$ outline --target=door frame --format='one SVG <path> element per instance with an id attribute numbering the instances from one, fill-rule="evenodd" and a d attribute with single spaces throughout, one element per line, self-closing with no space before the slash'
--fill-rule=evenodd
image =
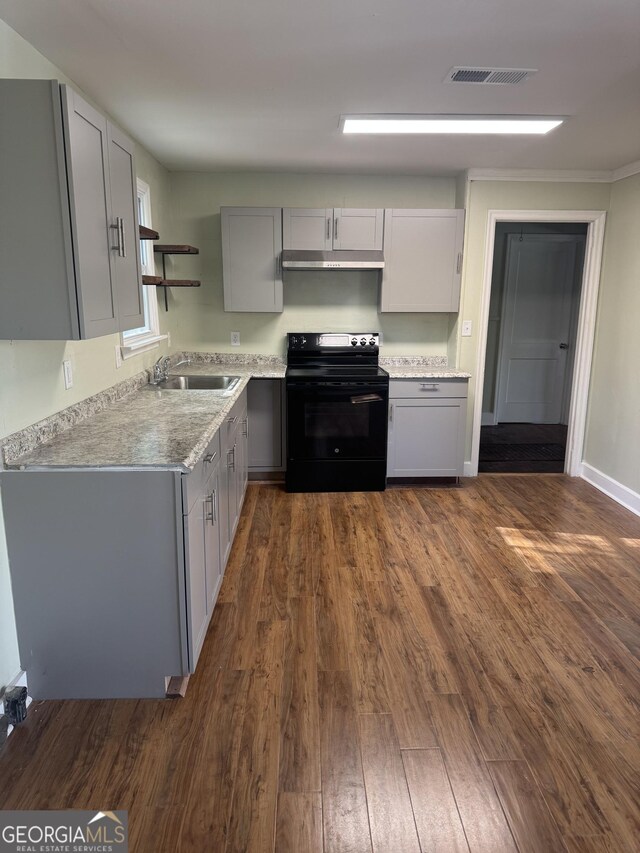
<path id="1" fill-rule="evenodd" d="M 494 256 L 496 224 L 500 222 L 560 222 L 583 223 L 588 224 L 583 269 L 573 379 L 572 379 L 565 464 L 565 472 L 571 476 L 579 476 L 583 453 L 590 379 L 594 345 L 597 308 L 604 240 L 606 211 L 562 210 L 488 210 L 484 268 L 482 288 L 477 356 L 478 372 L 473 414 L 470 476 L 478 476 L 480 438 L 482 422 L 482 405 L 491 290 Z"/>

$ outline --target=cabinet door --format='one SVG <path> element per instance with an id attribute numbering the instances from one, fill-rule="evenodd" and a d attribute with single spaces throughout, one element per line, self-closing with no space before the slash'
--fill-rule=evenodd
<path id="1" fill-rule="evenodd" d="M 206 587 L 206 601 L 208 620 L 210 619 L 217 599 L 222 579 L 220 544 L 219 478 L 218 473 L 219 465 L 208 479 L 204 489 L 205 513 L 205 565 Z"/>
<path id="2" fill-rule="evenodd" d="M 115 232 L 117 249 L 113 251 L 113 259 L 112 264 L 116 297 L 116 304 L 120 331 L 139 328 L 144 325 L 144 306 L 141 281 L 137 210 L 137 188 L 134 158 L 134 143 L 116 128 L 109 124 L 108 128 L 109 172 L 111 199 L 112 221 L 118 226 Z"/>
<path id="3" fill-rule="evenodd" d="M 218 474 L 218 522 L 221 565 L 221 571 L 223 574 L 227 563 L 231 545 L 231 541 L 229 517 L 229 481 L 231 472 L 227 461 L 228 458 L 223 446 L 223 449 Z"/>
<path id="4" fill-rule="evenodd" d="M 250 434 L 248 440 L 248 468 L 254 472 L 283 470 L 284 459 L 283 444 L 283 379 L 252 379 L 247 387 L 248 399 L 248 416 L 250 427 Z"/>
<path id="5" fill-rule="evenodd" d="M 457 312 L 459 307 L 464 215 L 464 210 L 431 210 L 387 209 L 385 213 L 384 242 L 385 265 L 382 278 L 380 311 L 385 312 Z"/>
<path id="6" fill-rule="evenodd" d="M 207 586 L 205 548 L 206 501 L 205 496 L 201 495 L 185 519 L 185 555 L 188 641 L 189 649 L 189 667 L 191 672 L 195 671 L 196 665 L 208 627 Z"/>
<path id="7" fill-rule="evenodd" d="M 429 400 L 407 399 L 394 399 L 390 400 L 387 477 L 427 477 L 460 476 L 463 472 L 464 441 L 466 400 L 450 398 Z"/>
<path id="8" fill-rule="evenodd" d="M 89 338 L 118 332 L 116 298 L 112 286 L 113 248 L 117 241 L 117 230 L 111 218 L 109 184 L 107 121 L 68 86 L 62 86 L 62 90 L 68 175 L 76 283 L 81 338 Z"/>
<path id="9" fill-rule="evenodd" d="M 384 209 L 334 209 L 334 221 L 333 248 L 345 250 L 383 250 L 383 231 Z"/>
<path id="10" fill-rule="evenodd" d="M 283 249 L 324 251 L 332 249 L 333 221 L 333 208 L 312 209 L 290 208 L 283 208 Z"/>
<path id="11" fill-rule="evenodd" d="M 283 293 L 281 263 L 282 237 L 282 208 L 222 208 L 221 212 L 224 307 L 224 311 L 253 312 L 283 312 Z"/>

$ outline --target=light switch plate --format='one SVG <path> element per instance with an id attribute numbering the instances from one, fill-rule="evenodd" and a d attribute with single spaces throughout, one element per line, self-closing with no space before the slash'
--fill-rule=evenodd
<path id="1" fill-rule="evenodd" d="M 63 370 L 64 384 L 66 391 L 73 387 L 73 375 L 71 361 L 69 360 L 63 360 Z"/>
<path id="2" fill-rule="evenodd" d="M 234 346 L 240 346 L 240 332 L 238 331 L 232 331 L 230 336 L 231 340 L 231 345 Z"/>
<path id="3" fill-rule="evenodd" d="M 467 320 L 462 322 L 462 326 L 461 335 L 465 337 L 468 337 L 472 335 L 472 321 Z"/>

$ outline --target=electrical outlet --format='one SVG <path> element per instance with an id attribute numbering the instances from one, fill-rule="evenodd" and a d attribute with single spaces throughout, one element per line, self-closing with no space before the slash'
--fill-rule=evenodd
<path id="1" fill-rule="evenodd" d="M 65 390 L 71 389 L 73 385 L 73 374 L 71 362 L 70 360 L 63 360 L 63 373 Z"/>
<path id="2" fill-rule="evenodd" d="M 122 351 L 120 345 L 115 345 L 115 362 L 116 370 L 122 366 Z"/>
<path id="3" fill-rule="evenodd" d="M 472 321 L 467 320 L 462 322 L 462 326 L 461 335 L 465 337 L 470 337 L 472 334 Z"/>
<path id="4" fill-rule="evenodd" d="M 240 346 L 240 332 L 238 331 L 232 331 L 230 336 L 231 340 L 231 345 L 234 346 Z"/>

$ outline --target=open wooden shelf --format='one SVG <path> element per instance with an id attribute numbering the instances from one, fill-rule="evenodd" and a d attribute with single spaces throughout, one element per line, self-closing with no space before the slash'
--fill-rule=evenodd
<path id="1" fill-rule="evenodd" d="M 201 282 L 197 280 L 185 280 L 163 279 L 162 277 L 154 276 L 146 276 L 142 275 L 142 285 L 166 287 L 201 287 Z"/>
<path id="2" fill-rule="evenodd" d="M 139 225 L 139 239 L 144 240 L 159 240 L 159 234 L 158 232 L 144 226 Z"/>
<path id="3" fill-rule="evenodd" d="M 168 254 L 199 254 L 199 249 L 193 246 L 176 244 L 155 244 L 153 248 L 155 253 Z"/>

